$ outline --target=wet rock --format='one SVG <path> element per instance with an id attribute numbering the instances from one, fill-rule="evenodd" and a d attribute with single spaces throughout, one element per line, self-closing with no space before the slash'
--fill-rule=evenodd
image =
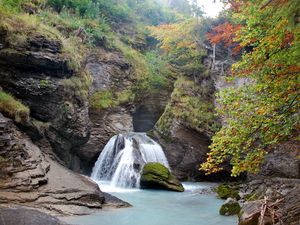
<path id="1" fill-rule="evenodd" d="M 132 205 L 127 202 L 121 200 L 114 196 L 107 193 L 104 193 L 105 198 L 105 202 L 103 207 L 112 208 L 117 208 L 128 207 L 132 207 L 130 206 Z"/>
<path id="2" fill-rule="evenodd" d="M 68 225 L 65 223 L 60 221 L 56 218 L 54 217 L 39 211 L 31 209 L 20 207 L 16 207 L 18 208 L 8 208 L 0 209 L 0 225 L 52 225 Z"/>
<path id="3" fill-rule="evenodd" d="M 142 171 L 140 183 L 141 188 L 163 189 L 168 190 L 181 192 L 185 191 L 182 185 L 170 172 L 166 167 L 159 163 L 147 163 L 144 167 Z"/>

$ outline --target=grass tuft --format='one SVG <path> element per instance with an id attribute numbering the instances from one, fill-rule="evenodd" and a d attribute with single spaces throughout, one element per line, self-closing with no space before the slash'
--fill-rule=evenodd
<path id="1" fill-rule="evenodd" d="M 2 91 L 0 91 L 0 112 L 9 117 L 13 119 L 17 122 L 20 123 L 24 123 L 28 121 L 30 112 L 29 108 L 16 99 L 11 95 Z"/>

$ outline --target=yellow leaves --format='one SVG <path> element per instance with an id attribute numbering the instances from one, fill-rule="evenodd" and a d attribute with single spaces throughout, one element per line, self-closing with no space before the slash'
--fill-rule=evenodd
<path id="1" fill-rule="evenodd" d="M 195 48 L 194 37 L 192 36 L 192 32 L 194 28 L 195 22 L 195 20 L 185 20 L 185 21 L 173 24 L 164 24 L 157 26 L 148 26 L 147 28 L 150 32 L 150 34 L 161 42 L 160 47 L 167 52 L 170 52 L 179 48 Z"/>
<path id="2" fill-rule="evenodd" d="M 260 108 L 255 112 L 260 115 L 264 115 L 266 113 L 266 109 L 263 107 L 261 108 Z"/>

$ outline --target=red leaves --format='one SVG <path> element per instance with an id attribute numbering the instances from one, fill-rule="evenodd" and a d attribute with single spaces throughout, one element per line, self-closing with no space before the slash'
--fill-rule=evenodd
<path id="1" fill-rule="evenodd" d="M 290 32 L 286 32 L 285 36 L 284 37 L 283 42 L 281 46 L 282 48 L 289 47 L 294 39 L 294 34 Z"/>
<path id="2" fill-rule="evenodd" d="M 238 32 L 241 28 L 241 25 L 234 25 L 228 22 L 226 22 L 217 26 L 212 29 L 212 32 L 207 33 L 207 37 L 209 41 L 213 44 L 217 44 L 223 42 L 226 48 L 227 47 L 231 47 L 232 49 L 232 53 L 233 55 L 237 55 L 241 50 L 241 46 L 236 42 L 234 40 Z"/>

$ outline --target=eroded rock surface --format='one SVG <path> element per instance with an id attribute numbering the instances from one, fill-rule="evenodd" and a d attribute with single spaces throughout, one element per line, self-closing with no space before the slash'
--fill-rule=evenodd
<path id="1" fill-rule="evenodd" d="M 0 206 L 10 207 L 22 205 L 32 207 L 52 214 L 67 215 L 82 215 L 91 213 L 100 209 L 106 204 L 110 204 L 109 199 L 105 202 L 105 196 L 100 190 L 97 184 L 86 177 L 72 172 L 42 153 L 40 149 L 30 141 L 28 137 L 21 132 L 11 121 L 0 114 L 0 172 L 1 179 L 0 188 Z M 110 205 L 116 207 L 129 206 L 120 201 L 119 203 L 115 201 L 115 203 Z"/>
<path id="2" fill-rule="evenodd" d="M 39 145 L 44 148 L 48 148 L 55 153 L 64 165 L 75 170 L 80 170 L 80 163 L 74 149 L 88 141 L 90 130 L 90 124 L 88 114 L 88 105 L 86 97 L 84 94 L 78 92 L 81 87 L 76 87 L 76 80 L 82 79 L 80 72 L 74 71 L 69 62 L 73 60 L 63 53 L 63 45 L 61 40 L 57 39 L 52 39 L 42 36 L 28 36 L 26 41 L 23 45 L 17 46 L 10 42 L 5 30 L 0 32 L 0 44 L 2 47 L 0 50 L 0 84 L 4 91 L 12 94 L 19 99 L 30 108 L 31 116 L 32 120 L 27 124 L 23 124 L 22 130 L 26 131 L 34 142 L 42 141 L 44 143 L 48 142 L 47 146 L 45 145 Z"/>
<path id="3" fill-rule="evenodd" d="M 89 108 L 89 117 L 91 121 L 91 127 L 90 138 L 86 144 L 77 148 L 76 151 L 81 158 L 84 165 L 84 172 L 88 174 L 90 173 L 94 163 L 97 159 L 100 153 L 110 138 L 115 135 L 121 133 L 133 131 L 132 111 L 134 107 L 131 105 L 123 105 L 118 107 L 103 109 L 97 109 Z M 119 53 L 109 52 L 99 49 L 95 53 L 89 57 L 86 67 L 94 78 L 90 92 L 92 94 L 99 91 L 113 91 L 114 93 L 122 91 L 132 84 L 132 67 Z"/>
<path id="4" fill-rule="evenodd" d="M 156 131 L 155 131 L 149 135 L 159 142 L 162 146 L 168 160 L 173 173 L 178 179 L 183 180 L 201 180 L 205 179 L 218 180 L 224 180 L 228 179 L 228 172 L 220 173 L 215 175 L 207 176 L 201 171 L 199 171 L 200 164 L 206 161 L 208 151 L 209 153 L 210 138 L 191 129 L 184 127 L 181 123 L 173 124 L 171 132 L 172 134 L 172 139 L 165 138 Z"/>

